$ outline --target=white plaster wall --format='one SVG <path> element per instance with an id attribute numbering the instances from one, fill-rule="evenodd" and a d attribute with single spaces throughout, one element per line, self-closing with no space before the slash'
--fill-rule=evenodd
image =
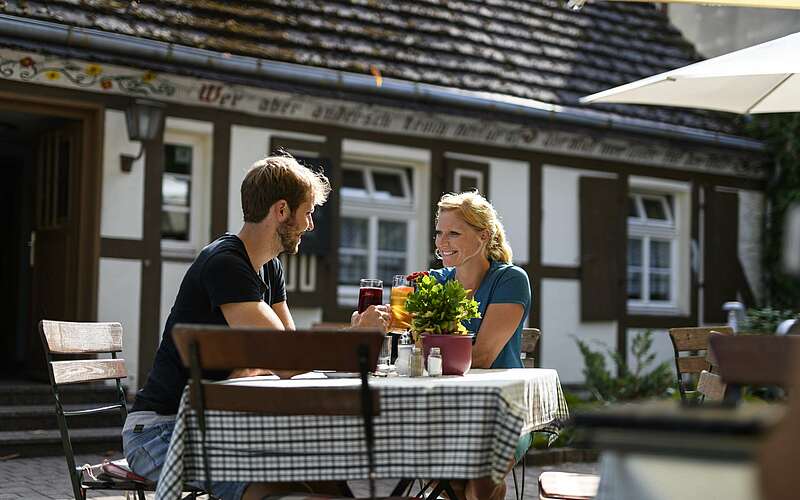
<path id="1" fill-rule="evenodd" d="M 652 345 L 651 352 L 655 353 L 654 361 L 645 369 L 645 373 L 652 371 L 658 365 L 663 362 L 668 362 L 674 374 L 674 353 L 671 341 L 669 337 L 667 329 L 650 329 L 652 333 Z M 636 335 L 644 332 L 648 329 L 626 329 L 627 339 L 627 360 L 632 371 L 635 369 L 633 356 L 631 350 L 633 340 Z"/>
<path id="2" fill-rule="evenodd" d="M 580 219 L 579 179 L 583 176 L 614 178 L 615 174 L 557 166 L 544 165 L 542 175 L 542 232 L 541 236 L 542 265 L 565 266 L 580 266 Z"/>
<path id="3" fill-rule="evenodd" d="M 322 321 L 322 308 L 313 308 L 291 307 L 291 296 L 289 296 L 289 301 L 290 311 L 294 320 L 297 329 L 308 329 L 314 324 Z"/>
<path id="4" fill-rule="evenodd" d="M 176 262 L 164 261 L 162 264 L 162 278 L 161 289 L 160 312 L 160 327 L 158 337 L 158 342 L 160 342 L 168 316 L 175 301 L 179 288 L 184 276 L 191 264 L 186 262 Z"/>
<path id="5" fill-rule="evenodd" d="M 240 191 L 241 183 L 249 168 L 254 162 L 263 158 L 269 154 L 270 141 L 273 135 L 289 138 L 318 142 L 324 142 L 326 137 L 299 133 L 235 125 L 231 129 L 231 145 L 229 183 L 228 231 L 235 233 L 240 230 L 243 220 L 242 216 Z"/>
<path id="6" fill-rule="evenodd" d="M 142 239 L 143 229 L 144 169 L 145 156 L 134 162 L 130 173 L 120 171 L 120 154 L 135 156 L 139 151 L 139 143 L 129 141 L 123 111 L 107 109 L 105 115 L 105 122 L 103 156 L 103 173 L 101 215 L 101 236 L 111 238 Z"/>
<path id="7" fill-rule="evenodd" d="M 562 383 L 571 384 L 583 383 L 586 379 L 583 375 L 583 359 L 576 343 L 576 338 L 588 343 L 594 351 L 604 351 L 616 348 L 617 322 L 602 322 L 580 323 L 580 282 L 576 280 L 543 279 L 541 286 L 541 351 L 540 367 L 557 369 Z M 611 361 L 608 357 L 607 366 L 612 369 Z"/>
<path id="8" fill-rule="evenodd" d="M 763 192 L 742 190 L 738 192 L 739 206 L 739 230 L 738 253 L 745 275 L 756 298 L 760 303 L 763 296 L 761 253 L 762 232 L 765 204 Z M 755 304 L 746 304 L 751 307 Z"/>
<path id="9" fill-rule="evenodd" d="M 141 262 L 137 260 L 106 258 L 101 258 L 99 264 L 98 295 L 98 307 L 97 320 L 104 322 L 120 322 L 123 328 L 123 349 L 122 356 L 125 360 L 129 376 L 127 384 L 133 389 L 137 388 L 139 384 L 137 378 L 139 346 L 139 326 L 141 283 Z"/>
<path id="10" fill-rule="evenodd" d="M 502 220 L 509 243 L 513 251 L 513 259 L 515 264 L 527 264 L 530 260 L 529 254 L 530 226 L 530 184 L 529 180 L 530 168 L 528 162 L 496 159 L 490 159 L 489 182 L 489 198 Z"/>

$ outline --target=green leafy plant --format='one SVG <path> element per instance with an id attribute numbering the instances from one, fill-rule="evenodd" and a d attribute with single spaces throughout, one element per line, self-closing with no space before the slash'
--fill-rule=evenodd
<path id="1" fill-rule="evenodd" d="M 480 317 L 478 302 L 469 297 L 462 284 L 456 280 L 450 280 L 443 284 L 438 282 L 433 276 L 422 276 L 416 280 L 416 290 L 408 296 L 405 306 L 407 311 L 412 315 L 411 330 L 415 341 L 422 333 L 464 335 L 468 333 L 461 321 Z"/>
<path id="2" fill-rule="evenodd" d="M 673 387 L 674 374 L 670 363 L 664 361 L 651 370 L 645 371 L 655 362 L 655 353 L 651 352 L 653 339 L 650 330 L 638 334 L 633 338 L 631 349 L 635 362 L 633 369 L 629 367 L 624 357 L 615 351 L 604 349 L 611 358 L 620 376 L 615 376 L 607 369 L 605 352 L 593 351 L 586 342 L 576 339 L 584 361 L 584 371 L 587 388 L 597 400 L 604 402 L 625 401 L 655 397 L 665 397 Z"/>
<path id="3" fill-rule="evenodd" d="M 800 315 L 790 310 L 773 309 L 769 307 L 753 309 L 747 310 L 745 319 L 740 329 L 742 332 L 755 333 L 773 334 L 781 322 L 787 319 L 800 318 Z"/>

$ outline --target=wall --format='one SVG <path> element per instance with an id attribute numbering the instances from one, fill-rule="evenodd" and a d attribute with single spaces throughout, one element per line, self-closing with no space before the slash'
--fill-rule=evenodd
<path id="1" fill-rule="evenodd" d="M 668 6 L 669 17 L 672 23 L 692 42 L 703 56 L 709 58 L 768 41 L 796 32 L 800 23 L 800 10 L 784 10 L 778 9 L 673 5 Z"/>
<path id="2" fill-rule="evenodd" d="M 101 227 L 101 237 L 110 238 L 141 239 L 143 232 L 144 161 L 145 156 L 134 162 L 130 173 L 120 171 L 120 154 L 135 156 L 139 150 L 139 142 L 129 142 L 123 111 L 106 110 L 103 155 L 103 177 Z"/>
<path id="3" fill-rule="evenodd" d="M 123 349 L 122 356 L 125 360 L 129 375 L 127 384 L 133 388 L 144 382 L 137 379 L 139 344 L 139 325 L 140 303 L 141 273 L 141 262 L 137 260 L 106 258 L 101 258 L 99 266 L 98 293 L 98 321 L 119 322 L 123 328 Z"/>
<path id="4" fill-rule="evenodd" d="M 594 351 L 616 350 L 617 322 L 580 323 L 580 282 L 576 280 L 556 279 L 543 279 L 541 287 L 541 329 L 542 333 L 540 349 L 541 355 L 539 365 L 544 368 L 552 368 L 558 371 L 561 382 L 567 384 L 578 384 L 584 382 L 583 369 L 583 361 L 576 343 L 576 339 L 587 342 Z M 611 366 L 609 357 L 607 366 Z"/>
<path id="5" fill-rule="evenodd" d="M 120 153 L 135 156 L 139 151 L 139 143 L 129 141 L 123 112 L 109 109 L 105 113 L 105 128 L 103 138 L 103 176 L 101 210 L 101 238 L 141 240 L 143 232 L 144 162 L 144 156 L 133 163 L 132 171 L 126 174 L 120 170 Z M 141 260 L 135 259 L 101 258 L 99 263 L 97 320 L 120 322 L 123 328 L 123 354 L 129 374 L 128 384 L 135 388 L 141 381 L 137 380 L 141 289 Z"/>
<path id="6" fill-rule="evenodd" d="M 765 198 L 763 193 L 755 191 L 741 190 L 738 192 L 739 206 L 739 234 L 738 255 L 748 281 L 757 301 L 761 302 L 763 298 L 762 263 L 762 228 L 764 223 L 765 209 Z"/>

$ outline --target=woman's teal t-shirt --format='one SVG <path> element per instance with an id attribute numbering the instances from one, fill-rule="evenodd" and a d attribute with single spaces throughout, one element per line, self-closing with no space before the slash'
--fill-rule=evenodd
<path id="1" fill-rule="evenodd" d="M 513 303 L 523 305 L 524 313 L 513 335 L 502 349 L 490 368 L 523 368 L 520 357 L 522 330 L 530 309 L 531 298 L 530 283 L 526 272 L 521 268 L 517 266 L 491 261 L 489 269 L 475 293 L 474 298 L 479 304 L 480 318 L 463 321 L 464 326 L 471 332 L 477 335 L 480 329 L 482 319 L 489 304 Z M 441 283 L 455 278 L 455 267 L 450 267 L 430 271 L 432 275 Z"/>

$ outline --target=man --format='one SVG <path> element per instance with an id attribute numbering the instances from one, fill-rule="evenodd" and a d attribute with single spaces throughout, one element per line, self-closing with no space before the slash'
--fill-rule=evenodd
<path id="1" fill-rule="evenodd" d="M 122 433 L 124 451 L 130 467 L 136 473 L 154 481 L 158 480 L 165 459 L 181 396 L 189 376 L 181 363 L 172 335 L 172 328 L 176 323 L 226 324 L 232 327 L 260 327 L 292 331 L 295 326 L 287 305 L 282 266 L 278 257 L 281 252 L 296 253 L 303 233 L 314 229 L 313 217 L 314 207 L 325 202 L 331 188 L 327 178 L 304 167 L 289 155 L 268 157 L 253 164 L 241 185 L 241 196 L 244 224 L 238 235 L 225 234 L 203 249 L 186 273 L 167 321 L 153 367 L 143 388 L 139 391 Z M 258 498 L 275 491 L 275 485 L 220 482 L 213 484 L 213 493 L 226 500 Z M 385 328 L 390 316 L 386 306 L 378 306 L 353 316 L 352 325 Z M 264 374 L 265 370 L 236 370 L 231 373 L 212 374 L 221 379 Z"/>

